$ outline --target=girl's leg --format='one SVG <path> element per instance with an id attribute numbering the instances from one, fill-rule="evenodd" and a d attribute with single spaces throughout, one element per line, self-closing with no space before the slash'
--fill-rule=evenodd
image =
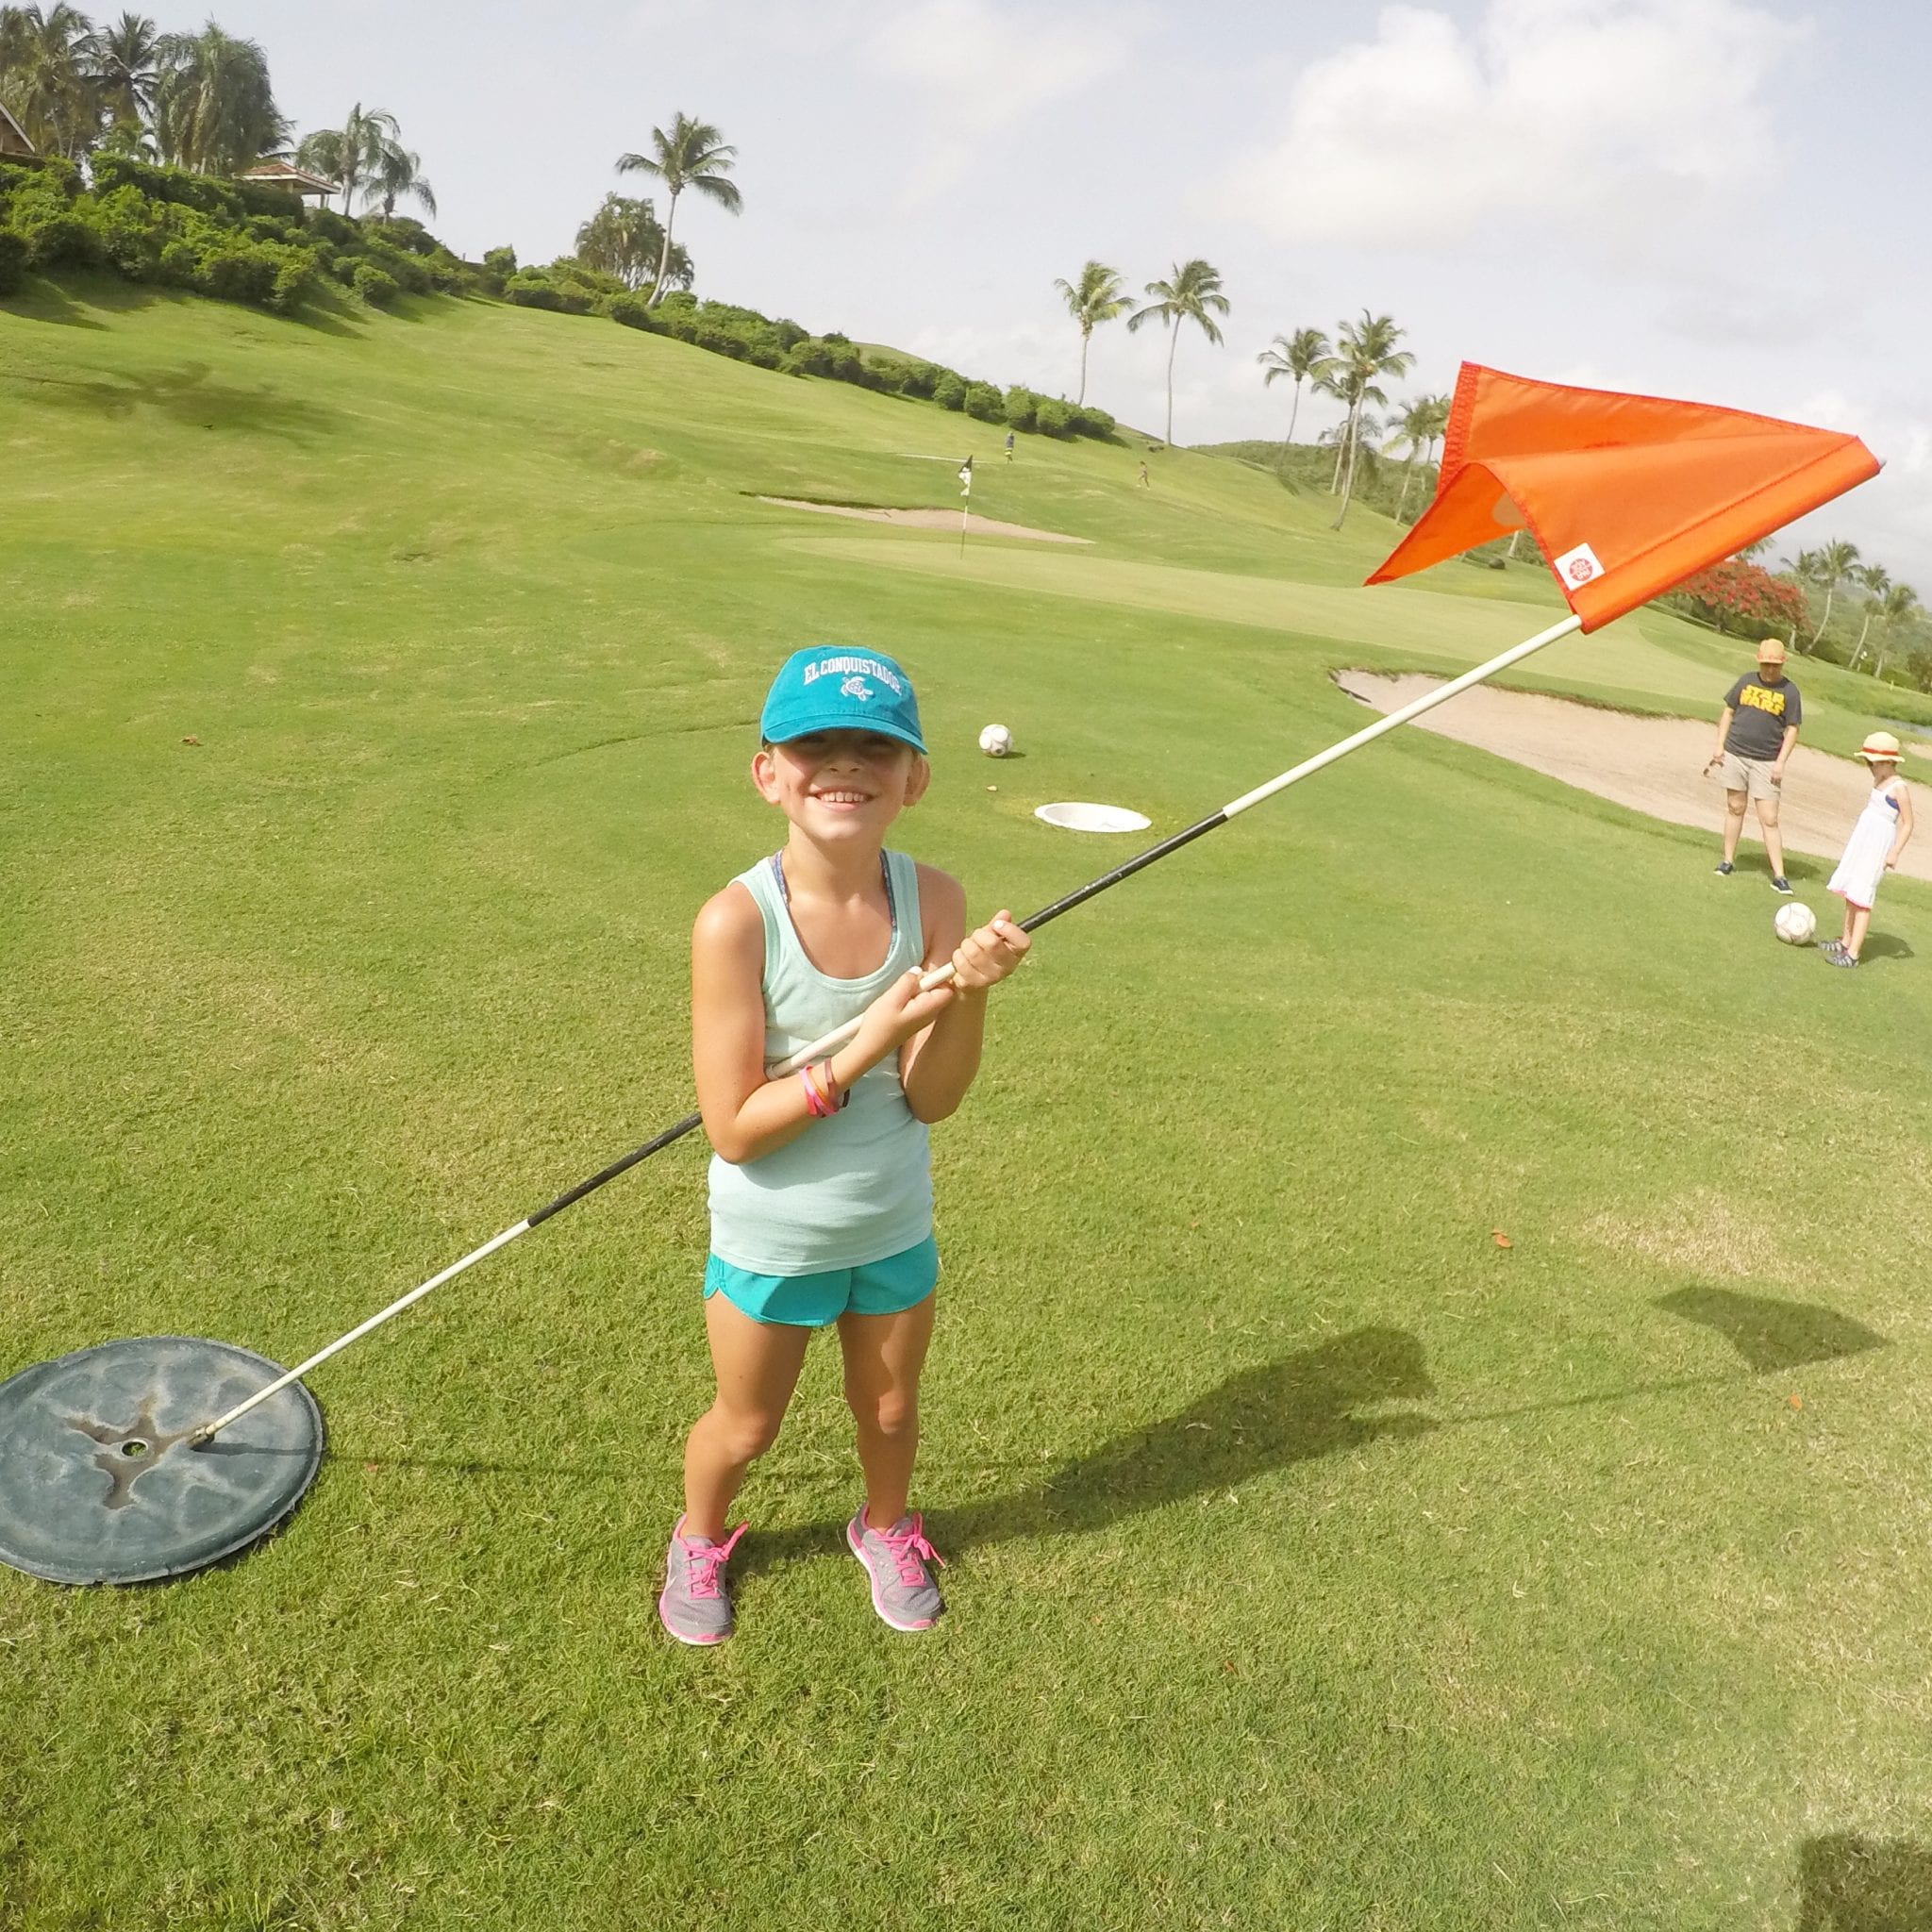
<path id="1" fill-rule="evenodd" d="M 866 1484 L 865 1524 L 879 1531 L 889 1529 L 907 1514 L 910 1479 L 918 1444 L 918 1385 L 936 1314 L 936 1291 L 909 1308 L 887 1315 L 843 1314 L 838 1323 L 844 1363 L 845 1394 L 857 1425 L 857 1448 Z"/>
<path id="2" fill-rule="evenodd" d="M 717 1383 L 715 1402 L 691 1428 L 685 1455 L 685 1536 L 721 1541 L 728 1512 L 747 1467 L 774 1441 L 799 1375 L 811 1331 L 805 1327 L 758 1322 L 742 1312 L 721 1291 L 705 1300 L 706 1324 Z"/>
<path id="3" fill-rule="evenodd" d="M 1870 909 L 1848 907 L 1848 918 L 1843 950 L 1854 959 L 1857 958 L 1865 938 L 1871 915 Z"/>

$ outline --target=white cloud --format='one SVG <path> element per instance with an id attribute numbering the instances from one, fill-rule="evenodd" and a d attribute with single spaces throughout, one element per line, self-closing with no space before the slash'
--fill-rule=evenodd
<path id="1" fill-rule="evenodd" d="M 1133 45 L 1152 25 L 1153 15 L 1143 6 L 1038 8 L 1018 5 L 1003 8 L 989 0 L 918 0 L 916 5 L 892 8 L 862 36 L 866 61 L 883 78 L 917 92 L 924 127 L 924 150 L 902 187 L 901 203 L 915 204 L 949 188 L 969 172 L 981 142 L 1048 105 L 1085 90 L 1122 68 Z"/>
<path id="2" fill-rule="evenodd" d="M 1310 63 L 1291 90 L 1286 135 L 1251 157 L 1224 192 L 1224 207 L 1289 239 L 1375 245 L 1456 246 L 1497 221 L 1537 223 L 1553 259 L 1588 260 L 1611 243 L 1623 250 L 1653 229 L 1675 230 L 1766 178 L 1778 156 L 1764 84 L 1803 30 L 1743 0 L 1492 0 L 1473 34 L 1443 11 L 1399 4 L 1381 12 L 1375 36 Z"/>

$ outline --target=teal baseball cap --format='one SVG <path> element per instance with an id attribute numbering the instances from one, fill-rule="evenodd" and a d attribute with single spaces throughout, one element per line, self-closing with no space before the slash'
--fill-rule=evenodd
<path id="1" fill-rule="evenodd" d="M 814 732 L 840 729 L 871 730 L 895 738 L 924 753 L 916 699 L 909 677 L 891 658 L 836 645 L 823 645 L 794 652 L 778 671 L 765 700 L 760 718 L 760 735 L 766 743 L 782 743 Z"/>

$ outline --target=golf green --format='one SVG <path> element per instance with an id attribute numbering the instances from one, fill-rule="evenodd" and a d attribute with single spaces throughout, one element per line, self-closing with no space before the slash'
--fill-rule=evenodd
<path id="1" fill-rule="evenodd" d="M 934 1139 L 944 1268 L 918 1484 L 950 1608 L 926 1638 L 880 1625 L 840 1532 L 858 1497 L 833 1347 L 815 1345 L 786 1433 L 745 1485 L 733 1641 L 702 1654 L 665 1641 L 653 1611 L 688 1424 L 710 1396 L 697 1298 L 705 1239 L 702 1147 L 689 1140 L 526 1237 L 314 1374 L 330 1438 L 321 1477 L 280 1536 L 171 1586 L 73 1591 L 0 1572 L 0 1924 L 25 1932 L 658 1925 L 1650 1928 L 1907 1926 L 1932 1914 L 1925 1438 L 1932 1321 L 1916 1285 L 1927 1180 L 1932 890 L 1888 882 L 1860 972 L 1774 943 L 1762 871 L 1712 877 L 1713 836 L 1656 823 L 1447 741 L 1401 731 L 1056 924 L 993 1007 L 979 1086 Z M 36 286 L 0 308 L 0 426 L 9 471 L 0 563 L 0 858 L 8 886 L 0 980 L 0 1374 L 120 1335 L 207 1335 L 291 1363 L 688 1109 L 687 935 L 697 905 L 779 837 L 745 777 L 763 685 L 788 649 L 824 639 L 886 647 L 918 678 L 935 775 L 901 842 L 963 878 L 974 909 L 1031 911 L 1134 849 L 1038 823 L 1037 803 L 1088 798 L 1143 810 L 1162 837 L 1359 725 L 1335 667 L 1445 670 L 1542 627 L 1558 608 L 1546 574 L 1446 565 L 1415 588 L 1356 590 L 1395 532 L 1224 458 L 1098 446 L 1020 440 L 927 406 L 765 373 L 600 322 L 451 300 L 291 321 L 109 285 Z M 1642 710 L 1710 715 L 1741 654 L 1651 611 L 1560 649 L 1520 680 Z M 973 454 L 985 514 L 1092 540 L 1082 551 L 835 525 L 757 495 L 958 508 L 948 458 Z M 1877 687 L 1801 662 L 1809 741 L 1849 750 Z M 999 721 L 1020 756 L 983 759 L 976 733 Z M 1820 862 L 1792 874 L 1829 924 Z"/>

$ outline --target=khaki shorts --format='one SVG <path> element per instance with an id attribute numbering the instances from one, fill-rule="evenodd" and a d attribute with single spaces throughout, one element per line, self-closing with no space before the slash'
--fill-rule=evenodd
<path id="1" fill-rule="evenodd" d="M 1781 796 L 1781 782 L 1771 777 L 1773 760 L 1746 758 L 1726 751 L 1722 760 L 1722 780 L 1726 791 L 1745 792 L 1752 800 L 1777 799 Z"/>

